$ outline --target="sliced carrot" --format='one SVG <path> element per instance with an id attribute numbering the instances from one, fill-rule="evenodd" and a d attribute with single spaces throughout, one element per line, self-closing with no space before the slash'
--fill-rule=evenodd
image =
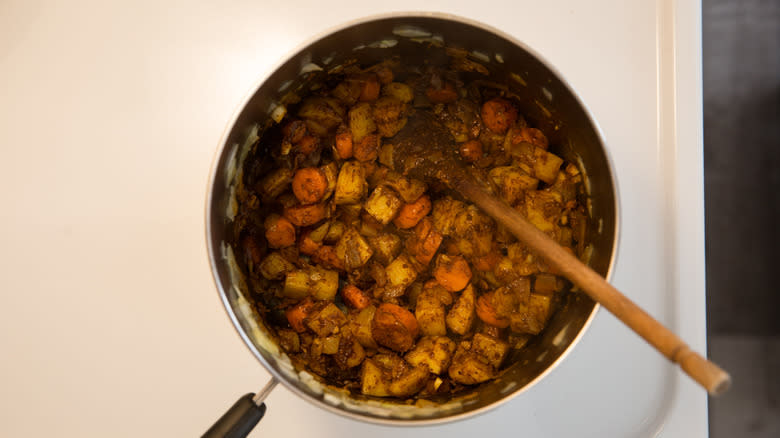
<path id="1" fill-rule="evenodd" d="M 347 159 L 353 157 L 353 145 L 352 136 L 351 132 L 343 132 L 336 135 L 335 142 L 335 146 L 338 157 L 342 159 Z"/>
<path id="2" fill-rule="evenodd" d="M 299 241 L 298 248 L 300 253 L 307 255 L 314 255 L 321 246 L 321 244 L 312 240 L 308 235 L 304 235 Z"/>
<path id="3" fill-rule="evenodd" d="M 359 100 L 364 102 L 376 100 L 379 96 L 380 90 L 380 84 L 378 79 L 375 74 L 367 74 L 365 79 Z"/>
<path id="4" fill-rule="evenodd" d="M 458 96 L 457 92 L 454 87 L 452 83 L 448 82 L 444 82 L 441 88 L 436 88 L 432 86 L 426 90 L 426 95 L 431 102 L 436 103 L 449 103 L 457 101 Z"/>
<path id="5" fill-rule="evenodd" d="M 315 137 L 310 135 L 306 135 L 296 144 L 298 152 L 302 154 L 310 154 L 316 151 L 319 144 L 319 140 Z"/>
<path id="6" fill-rule="evenodd" d="M 493 98 L 482 105 L 481 116 L 484 124 L 492 131 L 499 134 L 504 134 L 517 119 L 517 109 L 507 100 L 500 98 Z"/>
<path id="7" fill-rule="evenodd" d="M 416 260 L 422 264 L 427 265 L 432 259 L 441 244 L 443 240 L 443 236 L 434 229 L 431 218 L 426 216 L 417 225 L 414 229 L 414 233 L 409 238 L 406 243 L 406 247 L 410 254 L 414 256 Z"/>
<path id="8" fill-rule="evenodd" d="M 293 224 L 300 227 L 313 225 L 319 222 L 325 218 L 327 214 L 326 204 L 300 205 L 288 207 L 284 210 L 283 216 L 289 220 Z"/>
<path id="9" fill-rule="evenodd" d="M 294 245 L 296 231 L 292 223 L 283 217 L 276 214 L 270 214 L 265 221 L 265 236 L 270 247 L 277 248 L 281 248 Z"/>
<path id="10" fill-rule="evenodd" d="M 304 321 L 311 311 L 315 303 L 309 298 L 307 298 L 285 311 L 285 315 L 290 325 L 295 331 L 300 333 L 306 331 Z"/>
<path id="11" fill-rule="evenodd" d="M 325 266 L 326 267 L 333 268 L 341 270 L 345 269 L 344 263 L 336 254 L 334 246 L 324 245 L 319 248 L 315 252 L 312 257 L 314 262 Z"/>
<path id="12" fill-rule="evenodd" d="M 353 144 L 353 154 L 356 159 L 361 162 L 372 161 L 378 157 L 379 147 L 379 137 L 375 134 L 369 134 L 356 144 Z"/>
<path id="13" fill-rule="evenodd" d="M 472 261 L 476 270 L 481 271 L 492 271 L 501 259 L 501 255 L 497 250 L 493 250 L 485 255 Z"/>
<path id="14" fill-rule="evenodd" d="M 414 202 L 405 204 L 400 210 L 393 222 L 398 228 L 407 229 L 415 227 L 420 221 L 424 217 L 431 211 L 432 206 L 429 196 L 423 195 Z"/>
<path id="15" fill-rule="evenodd" d="M 478 140 L 470 140 L 461 144 L 459 148 L 459 152 L 464 161 L 469 162 L 474 162 L 482 158 L 483 154 L 483 148 L 481 142 Z"/>
<path id="16" fill-rule="evenodd" d="M 419 334 L 419 325 L 414 315 L 408 310 L 395 304 L 387 303 L 383 303 L 377 308 L 372 321 L 372 335 L 375 341 L 381 345 L 396 351 L 403 352 L 407 351 L 414 345 L 414 341 Z"/>
<path id="17" fill-rule="evenodd" d="M 437 259 L 433 274 L 437 281 L 446 289 L 452 292 L 460 291 L 467 286 L 472 276 L 472 273 L 467 261 L 462 256 L 449 256 L 445 254 L 440 254 Z"/>
<path id="18" fill-rule="evenodd" d="M 300 202 L 304 204 L 310 204 L 318 202 L 322 199 L 327 191 L 328 185 L 327 177 L 323 171 L 315 167 L 310 167 L 297 170 L 293 178 L 292 185 L 293 193 Z"/>
<path id="19" fill-rule="evenodd" d="M 479 297 L 476 304 L 476 311 L 477 315 L 484 323 L 495 327 L 502 328 L 509 326 L 509 319 L 500 317 L 497 312 L 495 307 L 491 301 L 490 296 L 487 294 Z"/>
<path id="20" fill-rule="evenodd" d="M 355 286 L 350 284 L 345 286 L 342 290 L 342 296 L 345 302 L 357 309 L 362 309 L 369 306 L 371 303 L 369 296 L 363 291 Z"/>

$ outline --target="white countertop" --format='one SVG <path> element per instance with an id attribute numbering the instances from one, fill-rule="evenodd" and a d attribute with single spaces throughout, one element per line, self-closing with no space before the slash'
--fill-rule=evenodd
<path id="1" fill-rule="evenodd" d="M 257 391 L 270 377 L 240 341 L 222 308 L 211 277 L 205 249 L 203 212 L 209 167 L 225 125 L 243 96 L 290 50 L 319 33 L 348 20 L 385 11 L 419 9 L 420 2 L 403 0 L 385 4 L 351 1 L 312 2 L 100 1 L 11 0 L 0 3 L 0 245 L 1 286 L 0 291 L 0 436 L 199 436 L 240 394 Z M 425 3 L 425 9 L 449 12 L 485 22 L 519 38 L 546 56 L 577 89 L 603 128 L 616 167 L 621 194 L 622 234 L 614 284 L 679 333 L 698 351 L 705 351 L 703 219 L 701 143 L 701 65 L 700 6 L 697 1 L 513 1 L 451 2 L 435 0 Z M 452 425 L 403 431 L 421 436 L 472 436 L 486 429 L 528 436 L 707 436 L 706 395 L 602 309 L 587 334 L 563 364 L 530 391 L 486 415 Z M 396 435 L 399 429 L 368 425 L 328 414 L 278 387 L 267 400 L 269 411 L 252 436 L 286 433 L 290 436 Z"/>

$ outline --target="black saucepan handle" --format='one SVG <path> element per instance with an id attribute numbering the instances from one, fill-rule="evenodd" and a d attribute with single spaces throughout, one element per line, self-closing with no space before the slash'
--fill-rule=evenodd
<path id="1" fill-rule="evenodd" d="M 256 394 L 250 393 L 243 396 L 235 402 L 231 408 L 223 414 L 203 436 L 203 438 L 244 438 L 252 431 L 255 426 L 262 418 L 266 411 L 266 407 L 264 403 L 257 405 L 253 399 Z"/>

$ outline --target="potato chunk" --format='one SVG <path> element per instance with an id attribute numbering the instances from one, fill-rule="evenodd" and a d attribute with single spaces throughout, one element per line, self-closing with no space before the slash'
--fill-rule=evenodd
<path id="1" fill-rule="evenodd" d="M 497 369 L 500 367 L 509 350 L 509 344 L 493 337 L 485 335 L 481 333 L 474 334 L 472 341 L 472 351 L 476 354 L 486 359 L 487 363 Z"/>
<path id="2" fill-rule="evenodd" d="M 554 231 L 562 213 L 563 206 L 560 201 L 560 193 L 544 190 L 530 191 L 525 194 L 525 209 L 527 220 L 543 232 L 550 232 Z"/>
<path id="3" fill-rule="evenodd" d="M 449 366 L 456 347 L 455 342 L 445 336 L 427 336 L 420 339 L 414 349 L 408 352 L 405 357 L 406 361 L 415 366 L 422 364 L 426 366 L 430 372 L 438 375 L 446 372 Z"/>
<path id="4" fill-rule="evenodd" d="M 314 307 L 309 315 L 305 320 L 306 326 L 313 331 L 320 337 L 326 337 L 338 331 L 339 327 L 346 323 L 347 319 L 343 312 L 332 302 L 318 302 Z"/>
<path id="5" fill-rule="evenodd" d="M 374 259 L 386 266 L 388 264 L 399 254 L 401 247 L 401 239 L 396 234 L 384 233 L 367 239 L 374 251 Z"/>
<path id="6" fill-rule="evenodd" d="M 415 310 L 415 315 L 419 324 L 422 335 L 438 336 L 442 336 L 446 335 L 446 310 L 445 305 L 452 304 L 452 297 L 450 293 L 440 285 L 436 284 L 431 287 L 426 287 L 417 298 Z"/>
<path id="7" fill-rule="evenodd" d="M 404 103 L 409 103 L 414 99 L 414 95 L 413 91 L 411 87 L 405 84 L 397 82 L 392 82 L 382 87 L 382 94 L 387 96 L 391 96 L 395 98 Z"/>
<path id="8" fill-rule="evenodd" d="M 388 281 L 388 287 L 399 290 L 404 290 L 415 281 L 417 274 L 414 264 L 406 254 L 402 253 L 386 267 L 386 273 Z"/>
<path id="9" fill-rule="evenodd" d="M 364 360 L 361 372 L 361 390 L 363 394 L 381 397 L 408 397 L 420 391 L 424 386 L 430 374 L 426 366 L 422 365 L 411 367 L 401 359 L 393 355 L 381 354 Z"/>
<path id="10" fill-rule="evenodd" d="M 266 198 L 274 198 L 278 196 L 289 186 L 292 181 L 293 175 L 294 174 L 293 170 L 284 168 L 279 168 L 260 181 L 259 190 Z"/>
<path id="11" fill-rule="evenodd" d="M 396 216 L 403 205 L 403 203 L 395 193 L 389 188 L 382 186 L 378 186 L 372 193 L 366 202 L 364 207 L 367 212 L 379 222 L 383 225 L 388 224 Z"/>
<path id="12" fill-rule="evenodd" d="M 463 291 L 449 312 L 446 317 L 446 322 L 447 326 L 451 331 L 460 335 L 464 335 L 470 331 L 476 317 L 475 309 L 476 307 L 476 295 L 473 287 L 470 283 Z"/>
<path id="13" fill-rule="evenodd" d="M 280 278 L 285 274 L 295 268 L 293 264 L 287 260 L 278 252 L 272 252 L 259 264 L 259 271 L 264 278 L 271 280 Z"/>
<path id="14" fill-rule="evenodd" d="M 449 376 L 456 382 L 467 385 L 471 385 L 481 383 L 495 377 L 496 369 L 471 351 L 471 344 L 465 340 L 459 344 L 448 371 Z"/>
<path id="15" fill-rule="evenodd" d="M 517 311 L 510 316 L 510 327 L 513 332 L 521 333 L 538 334 L 543 330 L 551 313 L 552 302 L 550 296 L 532 293 L 527 303 L 520 303 Z"/>
<path id="16" fill-rule="evenodd" d="M 364 168 L 359 162 L 353 161 L 348 161 L 343 164 L 337 178 L 335 190 L 334 201 L 336 205 L 347 204 L 354 204 L 359 202 L 366 195 L 367 186 Z"/>
<path id="17" fill-rule="evenodd" d="M 373 250 L 363 236 L 362 236 L 353 228 L 349 228 L 344 232 L 335 246 L 336 256 L 344 263 L 344 267 L 349 271 L 362 266 L 366 264 L 373 254 Z"/>
<path id="18" fill-rule="evenodd" d="M 407 178 L 396 172 L 389 171 L 381 183 L 395 190 L 406 203 L 414 202 L 422 196 L 427 188 L 424 182 L 413 178 Z"/>
<path id="19" fill-rule="evenodd" d="M 453 232 L 456 219 L 460 213 L 466 209 L 465 204 L 461 202 L 448 197 L 438 200 L 433 203 L 432 213 L 433 225 L 436 230 L 445 236 L 449 236 Z"/>
<path id="20" fill-rule="evenodd" d="M 352 134 L 353 140 L 355 143 L 359 142 L 368 135 L 376 131 L 376 125 L 372 113 L 371 105 L 367 103 L 361 103 L 351 108 L 348 113 L 349 123 L 349 127 Z"/>
<path id="21" fill-rule="evenodd" d="M 528 190 L 536 190 L 539 180 L 528 175 L 519 168 L 514 166 L 502 166 L 493 168 L 489 171 L 488 175 L 491 180 L 498 188 L 500 196 L 508 203 L 512 205 L 524 199 L 524 193 Z"/>
<path id="22" fill-rule="evenodd" d="M 310 268 L 294 270 L 287 273 L 282 293 L 286 297 L 299 299 L 309 296 L 319 300 L 333 300 L 338 290 L 338 272 L 314 267 Z"/>
<path id="23" fill-rule="evenodd" d="M 351 326 L 353 335 L 363 347 L 368 348 L 376 349 L 378 346 L 375 340 L 373 339 L 371 325 L 376 311 L 376 307 L 370 304 L 369 306 L 361 310 L 354 318 Z"/>

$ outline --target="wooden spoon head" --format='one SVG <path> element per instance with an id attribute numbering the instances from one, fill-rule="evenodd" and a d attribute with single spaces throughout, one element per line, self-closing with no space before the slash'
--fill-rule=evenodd
<path id="1" fill-rule="evenodd" d="M 425 180 L 435 179 L 443 182 L 448 185 L 458 178 L 466 174 L 464 166 L 456 151 L 455 142 L 448 129 L 439 122 L 434 116 L 427 112 L 415 111 L 409 118 L 405 126 L 392 138 L 393 150 L 393 169 L 405 175 Z"/>

